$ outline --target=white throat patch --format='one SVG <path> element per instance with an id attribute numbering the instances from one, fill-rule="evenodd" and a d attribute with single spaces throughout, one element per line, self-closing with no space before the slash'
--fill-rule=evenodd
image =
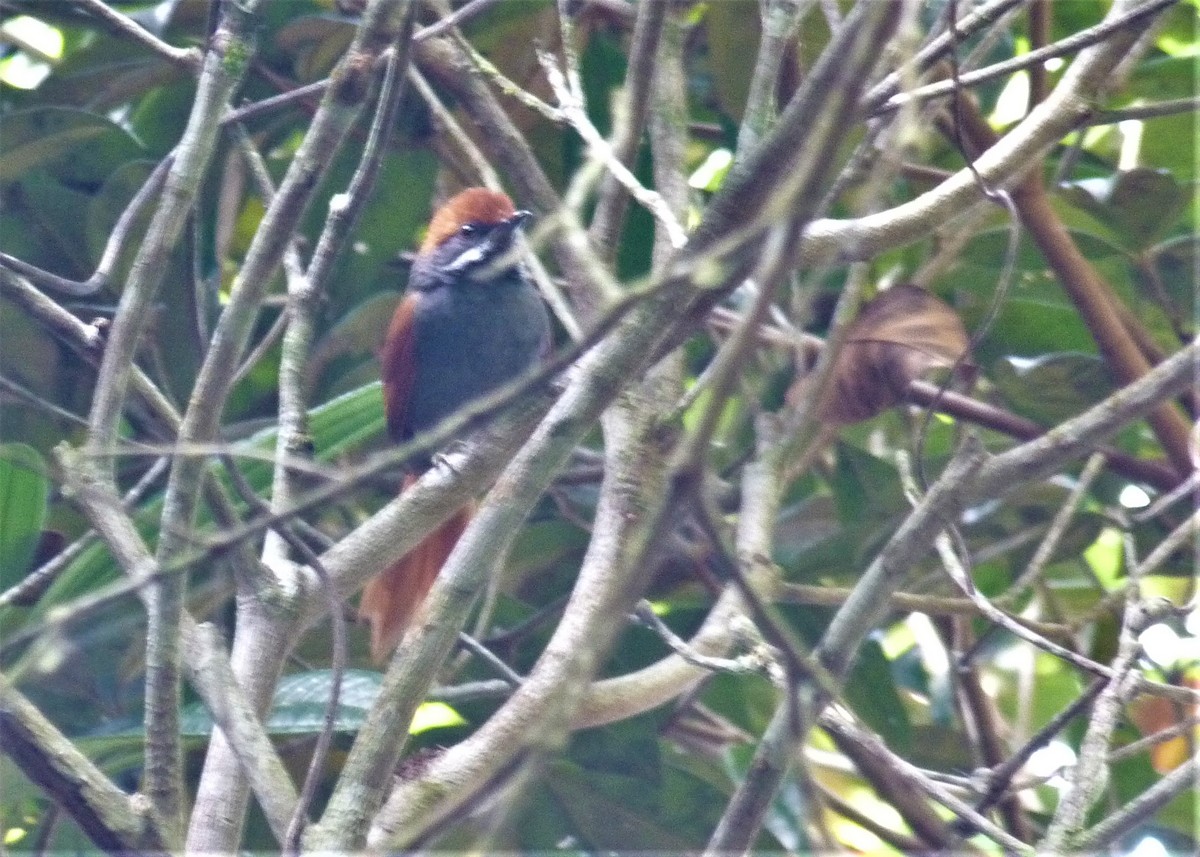
<path id="1" fill-rule="evenodd" d="M 486 259 L 485 247 L 482 245 L 477 245 L 466 250 L 445 266 L 444 270 L 450 273 L 460 273 L 482 262 Z"/>

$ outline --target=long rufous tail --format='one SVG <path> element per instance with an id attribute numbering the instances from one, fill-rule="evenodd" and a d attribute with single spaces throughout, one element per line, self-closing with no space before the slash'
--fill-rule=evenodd
<path id="1" fill-rule="evenodd" d="M 429 592 L 438 573 L 471 519 L 472 511 L 469 506 L 460 509 L 393 565 L 370 581 L 363 590 L 358 612 L 359 618 L 367 621 L 371 628 L 371 657 L 377 663 L 382 662 L 395 648 Z M 418 478 L 410 475 L 405 477 L 404 490 Z"/>

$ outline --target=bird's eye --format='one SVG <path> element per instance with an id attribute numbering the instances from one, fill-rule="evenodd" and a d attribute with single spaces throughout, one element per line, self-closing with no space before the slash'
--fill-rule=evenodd
<path id="1" fill-rule="evenodd" d="M 459 230 L 460 234 L 464 236 L 470 236 L 476 233 L 477 227 L 471 223 L 466 223 L 461 226 Z"/>

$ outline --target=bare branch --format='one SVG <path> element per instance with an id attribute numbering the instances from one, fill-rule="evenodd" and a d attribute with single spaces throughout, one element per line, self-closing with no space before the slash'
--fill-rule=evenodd
<path id="1" fill-rule="evenodd" d="M 176 48 L 166 43 L 125 15 L 113 9 L 101 0 L 71 0 L 76 4 L 107 23 L 125 36 L 148 48 L 174 65 L 180 66 L 190 72 L 200 71 L 202 56 L 198 48 Z"/>

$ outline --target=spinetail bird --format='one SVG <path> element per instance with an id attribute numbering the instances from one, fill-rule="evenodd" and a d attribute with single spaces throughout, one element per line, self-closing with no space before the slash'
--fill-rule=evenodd
<path id="1" fill-rule="evenodd" d="M 482 188 L 469 188 L 453 197 L 435 213 L 411 270 L 406 295 L 395 310 L 380 355 L 385 411 L 389 433 L 398 443 L 432 427 L 467 404 L 517 377 L 548 354 L 551 325 L 543 302 L 511 252 L 516 234 L 532 215 L 516 209 L 507 195 Z M 471 518 L 472 506 L 461 508 L 394 565 L 366 584 L 358 612 L 371 626 L 371 655 L 377 663 L 392 652 L 423 602 L 437 575 Z M 417 480 L 419 473 L 406 474 L 402 491 Z"/>

